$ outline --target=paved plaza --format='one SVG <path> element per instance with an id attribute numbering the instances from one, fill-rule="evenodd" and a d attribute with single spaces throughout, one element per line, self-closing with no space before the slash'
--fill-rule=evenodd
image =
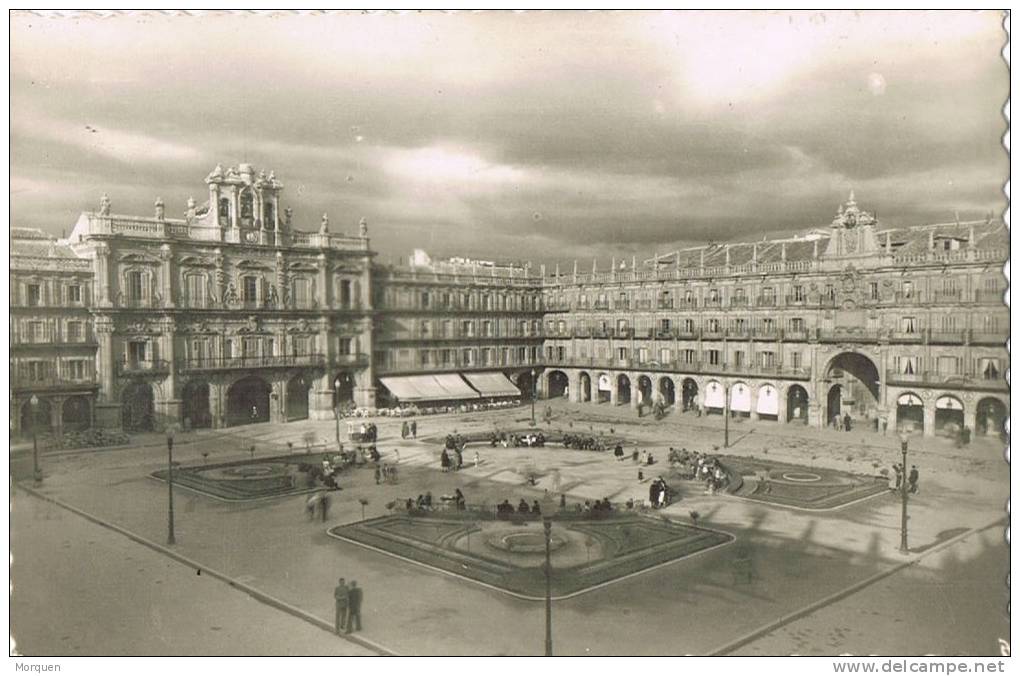
<path id="1" fill-rule="evenodd" d="M 384 462 L 399 459 L 399 482 L 376 485 L 372 469 L 359 467 L 344 475 L 325 523 L 305 516 L 305 493 L 257 500 L 227 500 L 181 487 L 175 492 L 176 560 L 144 544 L 165 545 L 167 513 L 166 484 L 151 475 L 166 467 L 166 441 L 159 435 L 138 436 L 130 448 L 43 455 L 45 482 L 33 490 L 30 455 L 17 448 L 11 466 L 19 485 L 14 492 L 12 630 L 20 653 L 44 654 L 542 654 L 544 635 L 543 604 L 340 539 L 326 531 L 390 515 L 394 504 L 429 490 L 437 497 L 460 488 L 470 504 L 539 499 L 556 481 L 571 503 L 608 498 L 615 504 L 648 498 L 648 478 L 667 473 L 666 457 L 670 446 L 801 468 L 787 471 L 793 477 L 876 474 L 899 460 L 899 439 L 863 431 L 839 432 L 748 420 L 730 425 L 731 448 L 722 450 L 722 419 L 672 414 L 660 421 L 637 417 L 631 409 L 556 401 L 548 429 L 615 434 L 659 459 L 638 482 L 638 467 L 607 452 L 548 448 L 492 448 L 486 443 L 469 444 L 461 472 L 440 472 L 438 439 L 455 430 L 462 434 L 528 426 L 531 409 L 418 418 L 418 440 L 401 440 L 399 420 L 377 419 Z M 946 440 L 915 437 L 909 461 L 921 469 L 921 490 L 910 503 L 910 555 L 900 554 L 900 503 L 886 490 L 838 508 L 804 509 L 722 493 L 710 496 L 694 482 L 679 483 L 679 498 L 654 516 L 689 525 L 694 511 L 699 526 L 732 535 L 733 541 L 553 603 L 553 634 L 555 654 L 585 655 L 918 653 L 999 654 L 998 639 L 1008 637 L 1005 581 L 1009 554 L 1001 538 L 1009 478 L 998 441 L 983 439 L 959 450 Z M 259 425 L 178 435 L 174 456 L 186 467 L 232 463 L 261 458 L 305 451 L 307 433 L 336 450 L 334 421 L 306 421 L 284 425 Z M 363 643 L 353 643 L 319 628 L 332 622 L 332 588 L 340 575 L 365 588 Z M 734 575 L 736 557 L 750 560 L 751 580 Z M 259 599 L 227 585 L 223 578 L 258 591 Z M 199 575 L 184 560 L 216 574 Z"/>

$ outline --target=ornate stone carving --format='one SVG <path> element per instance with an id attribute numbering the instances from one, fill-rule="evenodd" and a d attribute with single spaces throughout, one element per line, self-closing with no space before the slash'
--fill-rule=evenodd
<path id="1" fill-rule="evenodd" d="M 108 195 L 104 192 L 100 199 L 99 214 L 103 216 L 109 216 L 111 208 L 111 201 Z"/>

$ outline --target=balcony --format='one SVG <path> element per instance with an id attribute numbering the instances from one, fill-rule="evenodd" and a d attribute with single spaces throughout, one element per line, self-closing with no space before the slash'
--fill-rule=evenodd
<path id="1" fill-rule="evenodd" d="M 183 373 L 192 372 L 244 369 L 295 367 L 324 367 L 327 361 L 324 354 L 306 354 L 304 355 L 255 356 L 193 358 L 181 360 L 177 362 L 178 371 Z M 363 358 L 363 355 L 346 355 Z"/>
<path id="2" fill-rule="evenodd" d="M 637 300 L 636 309 L 641 310 L 653 310 L 653 301 L 645 299 Z"/>
<path id="3" fill-rule="evenodd" d="M 12 377 L 11 387 L 16 391 L 72 390 L 91 389 L 98 387 L 98 382 L 95 374 L 87 374 L 80 376 L 74 376 L 66 374 L 33 378 L 30 373 L 22 373 Z"/>
<path id="4" fill-rule="evenodd" d="M 759 296 L 756 300 L 756 305 L 760 307 L 775 307 L 777 304 L 777 300 L 775 296 Z"/>
<path id="5" fill-rule="evenodd" d="M 1003 346 L 1008 338 L 1008 332 L 992 331 L 980 331 L 972 330 L 970 334 L 970 342 L 975 344 Z"/>
<path id="6" fill-rule="evenodd" d="M 354 366 L 367 365 L 368 361 L 368 354 L 350 353 L 352 354 L 341 354 L 335 355 L 331 361 L 331 364 L 335 366 Z"/>
<path id="7" fill-rule="evenodd" d="M 803 294 L 799 295 L 785 295 L 785 301 L 787 305 L 792 305 L 801 306 L 807 304 L 806 295 Z"/>
<path id="8" fill-rule="evenodd" d="M 749 303 L 748 302 L 748 298 L 745 296 L 736 296 L 731 298 L 729 303 L 730 307 L 747 307 Z"/>
<path id="9" fill-rule="evenodd" d="M 630 310 L 631 304 L 629 300 L 617 300 L 614 305 L 614 310 Z"/>
<path id="10" fill-rule="evenodd" d="M 153 375 L 168 374 L 170 371 L 169 362 L 165 360 L 156 359 L 152 360 L 132 360 L 117 362 L 117 376 Z"/>
<path id="11" fill-rule="evenodd" d="M 861 327 L 839 327 L 835 328 L 825 328 L 817 330 L 818 339 L 823 342 L 863 342 L 874 343 L 879 340 L 880 332 L 878 329 L 869 329 Z M 920 342 L 920 334 L 918 334 L 918 342 Z"/>
<path id="12" fill-rule="evenodd" d="M 1004 299 L 1005 289 L 996 290 L 980 289 L 975 292 L 975 302 L 985 304 L 1004 305 Z"/>
<path id="13" fill-rule="evenodd" d="M 779 336 L 779 331 L 774 327 L 755 327 L 752 332 L 752 337 L 758 340 L 762 340 L 771 341 L 778 340 Z"/>
<path id="14" fill-rule="evenodd" d="M 929 336 L 929 343 L 936 344 L 963 344 L 966 340 L 966 331 L 930 331 Z"/>
<path id="15" fill-rule="evenodd" d="M 900 331 L 895 331 L 890 334 L 890 342 L 897 343 L 919 343 L 923 342 L 923 333 L 920 331 L 912 331 L 908 332 Z"/>
<path id="16" fill-rule="evenodd" d="M 606 311 L 610 309 L 609 301 L 597 301 L 592 304 L 592 310 L 602 311 Z"/>
<path id="17" fill-rule="evenodd" d="M 962 292 L 959 288 L 954 290 L 937 290 L 933 292 L 931 302 L 936 304 L 946 302 L 952 303 L 961 301 L 963 297 Z"/>
<path id="18" fill-rule="evenodd" d="M 720 308 L 722 305 L 721 298 L 709 298 L 704 301 L 703 306 L 707 308 Z"/>
<path id="19" fill-rule="evenodd" d="M 670 300 L 660 299 L 657 304 L 657 310 L 670 310 L 674 309 L 674 301 Z"/>
<path id="20" fill-rule="evenodd" d="M 918 292 L 912 291 L 907 293 L 901 292 L 896 292 L 894 296 L 896 303 L 902 305 L 916 305 L 921 303 L 921 294 Z"/>
<path id="21" fill-rule="evenodd" d="M 1008 391 L 1008 384 L 1001 375 L 994 378 L 986 378 L 972 373 L 962 374 L 941 374 L 930 372 L 907 374 L 898 373 L 893 371 L 886 371 L 886 384 L 893 385 L 913 385 L 931 387 Z"/>
<path id="22" fill-rule="evenodd" d="M 692 309 L 698 307 L 698 302 L 696 298 L 687 298 L 683 299 L 678 299 L 676 302 L 678 309 Z"/>
<path id="23" fill-rule="evenodd" d="M 750 331 L 748 327 L 744 326 L 739 326 L 726 330 L 726 337 L 733 339 L 747 339 L 750 335 Z"/>
<path id="24" fill-rule="evenodd" d="M 808 333 L 806 329 L 801 328 L 799 329 L 788 329 L 783 332 L 782 336 L 784 340 L 792 341 L 803 342 L 808 340 Z"/>

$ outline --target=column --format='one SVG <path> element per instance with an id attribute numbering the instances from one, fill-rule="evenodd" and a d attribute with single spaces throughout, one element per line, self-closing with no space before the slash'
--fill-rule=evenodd
<path id="1" fill-rule="evenodd" d="M 270 403 L 270 422 L 276 424 L 286 423 L 287 399 L 287 380 L 285 375 L 280 379 L 269 382 L 271 386 Z"/>
<path id="2" fill-rule="evenodd" d="M 970 402 L 964 401 L 963 421 L 964 427 L 970 430 L 971 438 L 976 434 L 976 404 L 971 404 Z"/>
<path id="3" fill-rule="evenodd" d="M 58 439 L 63 437 L 63 422 L 62 415 L 65 398 L 60 396 L 54 396 L 49 399 L 50 407 L 51 427 Z"/>
<path id="4" fill-rule="evenodd" d="M 923 411 L 924 427 L 923 435 L 926 437 L 933 437 L 935 434 L 935 398 L 925 400 Z"/>
<path id="5" fill-rule="evenodd" d="M 117 428 L 121 426 L 120 404 L 115 398 L 114 384 L 115 386 L 113 333 L 114 327 L 111 317 L 97 317 L 95 329 L 98 344 L 97 357 L 97 375 L 99 383 L 99 398 L 96 404 L 95 419 L 96 427 L 103 428 Z"/>
<path id="6" fill-rule="evenodd" d="M 175 299 L 173 279 L 172 261 L 173 253 L 171 246 L 168 244 L 162 244 L 160 251 L 160 257 L 162 262 L 161 269 L 161 293 L 163 297 L 163 307 L 168 308 L 173 308 Z"/>
<path id="7" fill-rule="evenodd" d="M 110 285 L 110 278 L 109 261 L 110 247 L 105 243 L 101 242 L 96 245 L 96 282 L 97 286 L 96 290 L 97 294 L 96 302 L 99 307 L 110 307 L 112 304 L 112 295 Z"/>
<path id="8" fill-rule="evenodd" d="M 788 419 L 787 400 L 788 389 L 784 390 L 777 387 L 778 404 L 777 415 L 778 422 L 782 423 L 786 423 Z"/>
<path id="9" fill-rule="evenodd" d="M 376 388 L 374 384 L 373 347 L 372 319 L 369 317 L 362 320 L 361 331 L 357 343 L 357 358 L 365 363 L 365 367 L 359 371 L 355 372 L 355 402 L 359 407 L 374 408 L 376 404 Z"/>
<path id="10" fill-rule="evenodd" d="M 638 385 L 638 376 L 629 372 L 627 375 L 630 381 L 630 408 L 635 411 L 637 411 L 641 401 L 640 389 Z"/>
<path id="11" fill-rule="evenodd" d="M 747 384 L 750 392 L 749 415 L 749 420 L 755 421 L 759 419 L 757 408 L 758 391 L 760 387 L 760 384 L 753 385 Z"/>
<path id="12" fill-rule="evenodd" d="M 610 404 L 614 406 L 618 405 L 618 388 L 619 384 L 618 379 L 618 374 L 614 374 L 610 373 Z M 596 374 L 593 384 L 593 392 L 598 392 L 597 387 L 597 380 L 598 376 Z"/>

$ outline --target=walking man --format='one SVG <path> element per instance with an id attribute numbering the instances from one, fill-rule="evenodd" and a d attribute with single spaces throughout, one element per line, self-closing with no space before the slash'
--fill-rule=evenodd
<path id="1" fill-rule="evenodd" d="M 918 487 L 919 473 L 916 465 L 912 465 L 908 478 L 909 482 L 909 493 L 918 493 Z"/>
<path id="2" fill-rule="evenodd" d="M 362 589 L 358 587 L 356 581 L 352 580 L 349 585 L 348 592 L 347 620 L 346 625 L 346 633 L 351 633 L 355 625 L 358 632 L 362 629 L 361 616 L 361 608 L 363 597 Z"/>
<path id="3" fill-rule="evenodd" d="M 417 425 L 415 420 L 410 421 L 410 429 L 411 437 L 416 440 L 417 434 Z"/>
<path id="4" fill-rule="evenodd" d="M 349 600 L 349 590 L 345 582 L 344 578 L 339 578 L 339 582 L 334 592 L 335 602 L 335 631 L 338 635 L 347 631 L 347 615 Z"/>

